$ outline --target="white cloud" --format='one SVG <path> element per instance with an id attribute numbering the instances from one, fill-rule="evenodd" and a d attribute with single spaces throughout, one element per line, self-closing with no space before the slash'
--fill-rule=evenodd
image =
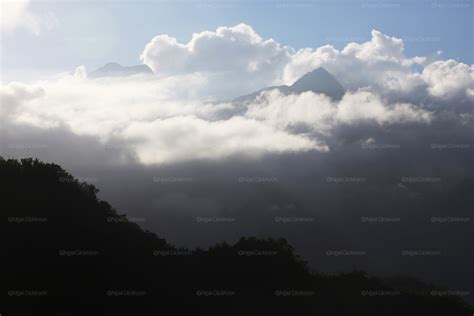
<path id="1" fill-rule="evenodd" d="M 15 30 L 20 29 L 24 29 L 36 35 L 40 34 L 42 30 L 50 30 L 56 27 L 59 23 L 58 19 L 51 11 L 44 14 L 39 14 L 32 12 L 30 6 L 31 0 L 1 0 L 0 27 L 2 32 L 10 33 Z"/>
<path id="2" fill-rule="evenodd" d="M 363 43 L 349 43 L 340 51 L 329 44 L 315 49 L 308 48 L 299 50 L 293 55 L 290 63 L 284 68 L 284 82 L 292 82 L 312 68 L 323 67 L 333 74 L 348 90 L 356 90 L 363 87 L 371 87 L 381 93 L 386 93 L 394 90 L 400 93 L 409 93 L 424 84 L 422 79 L 410 69 L 413 64 L 423 64 L 428 60 L 424 57 L 407 58 L 404 54 L 404 45 L 401 39 L 387 36 L 373 29 L 371 40 Z"/>
<path id="3" fill-rule="evenodd" d="M 82 66 L 77 67 L 74 73 L 74 77 L 81 78 L 79 79 L 83 79 L 87 78 L 87 74 L 85 66 L 82 65 Z"/>
<path id="4" fill-rule="evenodd" d="M 413 104 L 403 103 L 387 104 L 381 97 L 373 93 L 365 91 L 359 91 L 355 93 L 347 93 L 338 106 L 335 116 L 336 121 L 347 124 L 351 124 L 366 121 L 374 121 L 381 125 L 397 123 L 408 123 L 412 122 L 425 123 L 429 123 L 432 119 L 432 114 L 426 110 L 418 109 Z"/>
<path id="5" fill-rule="evenodd" d="M 146 163 L 165 163 L 192 160 L 208 159 L 215 160 L 225 158 L 236 155 L 246 157 L 259 157 L 263 154 L 270 153 L 299 152 L 313 150 L 327 150 L 326 146 L 320 145 L 318 141 L 307 138 L 303 136 L 293 135 L 283 130 L 276 129 L 261 122 L 243 117 L 234 117 L 226 120 L 211 122 L 191 116 L 179 116 L 166 119 L 162 119 L 149 122 L 134 122 L 122 132 L 121 136 L 126 140 L 131 140 L 135 143 L 141 162 Z"/>
<path id="6" fill-rule="evenodd" d="M 157 75 L 174 75 L 188 73 L 203 73 L 209 80 L 209 91 L 220 96 L 230 97 L 235 96 L 264 87 L 277 81 L 281 76 L 284 65 L 290 61 L 290 50 L 272 39 L 262 39 L 249 25 L 240 24 L 232 27 L 220 27 L 214 32 L 208 31 L 194 34 L 189 42 L 185 44 L 180 43 L 174 38 L 167 35 L 160 35 L 153 38 L 146 46 L 141 56 L 143 62 L 152 68 Z M 219 89 L 212 89 L 216 84 Z"/>
<path id="7" fill-rule="evenodd" d="M 448 60 L 446 61 L 437 61 L 427 66 L 423 71 L 422 77 L 427 83 L 430 94 L 436 97 L 448 100 L 453 99 L 458 99 L 472 95 L 472 91 L 474 88 L 474 66 L 470 66 L 453 60 Z"/>
<path id="8" fill-rule="evenodd" d="M 336 106 L 338 105 L 332 103 L 330 99 L 324 95 L 318 95 L 310 92 L 306 92 L 299 95 L 292 95 L 284 96 L 276 90 L 272 90 L 263 94 L 253 103 L 249 105 L 249 109 L 247 115 L 252 118 L 264 121 L 271 125 L 281 129 L 284 129 L 302 124 L 310 127 L 314 130 L 323 133 L 327 133 L 331 128 L 333 124 L 333 120 L 334 116 L 337 111 Z"/>
<path id="9" fill-rule="evenodd" d="M 303 49 L 296 52 L 270 39 L 264 40 L 249 26 L 242 24 L 232 27 L 220 27 L 217 31 L 194 34 L 190 42 L 183 44 L 168 36 L 156 36 L 146 47 L 142 55 L 143 61 L 154 69 L 157 75 L 92 79 L 87 77 L 84 66 L 78 67 L 73 75 L 65 74 L 29 85 L 14 83 L 2 86 L 0 92 L 2 99 L 0 116 L 11 124 L 25 124 L 44 129 L 67 129 L 77 135 L 94 137 L 104 144 L 119 143 L 130 148 L 141 162 L 165 164 L 179 161 L 209 159 L 223 159 L 234 156 L 259 157 L 268 153 L 276 153 L 330 150 L 326 142 L 336 129 L 346 126 L 359 126 L 365 124 L 384 126 L 395 124 L 429 124 L 436 115 L 406 97 L 417 94 L 444 102 L 456 98 L 474 100 L 473 67 L 453 61 L 428 62 L 424 57 L 407 58 L 404 54 L 404 46 L 401 40 L 373 31 L 371 40 L 361 44 L 351 43 L 340 51 L 329 45 L 314 49 Z M 230 96 L 230 91 L 236 94 L 241 91 L 250 92 L 278 82 L 290 82 L 318 66 L 326 68 L 350 89 L 340 101 L 333 101 L 325 96 L 308 92 L 297 95 L 283 95 L 276 90 L 265 92 L 245 107 L 228 102 L 209 101 L 206 96 Z M 412 64 L 424 64 L 423 73 L 416 73 L 411 70 Z"/>
<path id="10" fill-rule="evenodd" d="M 243 23 L 233 27 L 220 27 L 214 32 L 207 31 L 194 34 L 191 40 L 185 44 L 180 43 L 174 38 L 167 35 L 158 35 L 147 44 L 141 56 L 142 60 L 159 75 L 172 75 L 197 72 L 205 73 L 207 77 L 219 79 L 225 78 L 224 82 L 231 82 L 234 89 L 240 93 L 244 90 L 250 91 L 277 83 L 291 84 L 307 72 L 319 67 L 324 67 L 337 77 L 348 89 L 356 89 L 367 86 L 380 86 L 383 90 L 387 88 L 405 90 L 422 83 L 421 78 L 413 74 L 410 67 L 415 64 L 424 64 L 428 59 L 424 57 L 407 58 L 404 54 L 404 45 L 401 39 L 387 36 L 373 29 L 371 41 L 360 43 L 349 43 L 341 52 L 329 45 L 315 49 L 307 48 L 296 51 L 280 44 L 272 39 L 263 39 L 249 26 Z M 222 82 L 212 81 L 220 86 Z"/>
<path id="11" fill-rule="evenodd" d="M 44 95 L 44 90 L 38 87 L 20 83 L 14 82 L 8 85 L 0 87 L 0 122 L 9 118 L 18 111 L 18 109 L 22 104 L 32 100 L 36 100 Z"/>
<path id="12" fill-rule="evenodd" d="M 233 27 L 220 27 L 214 32 L 207 31 L 194 34 L 191 40 L 184 44 L 167 35 L 158 35 L 147 44 L 141 56 L 143 62 L 151 67 L 159 76 L 170 76 L 181 74 L 200 73 L 207 81 L 201 93 L 230 98 L 257 90 L 261 88 L 277 84 L 291 84 L 307 72 L 322 66 L 331 73 L 349 90 L 355 91 L 361 88 L 367 88 L 381 95 L 396 99 L 401 97 L 416 98 L 420 101 L 427 98 L 446 100 L 454 95 L 471 96 L 468 90 L 473 88 L 472 66 L 452 61 L 433 61 L 432 57 L 422 56 L 406 57 L 403 40 L 386 35 L 376 30 L 372 30 L 370 40 L 362 43 L 349 43 L 340 51 L 330 45 L 314 48 L 304 48 L 297 51 L 290 47 L 284 46 L 272 39 L 264 39 L 256 33 L 253 28 L 245 24 L 240 24 Z M 421 74 L 412 69 L 415 64 L 425 70 Z"/>
<path id="13" fill-rule="evenodd" d="M 358 124 L 366 122 L 374 122 L 380 125 L 415 122 L 420 123 L 429 123 L 433 118 L 431 113 L 422 109 L 417 109 L 414 105 L 403 103 L 389 104 L 376 94 L 366 91 L 360 91 L 347 93 L 340 102 L 334 102 L 329 98 L 323 95 L 318 95 L 311 92 L 306 92 L 302 94 L 285 96 L 280 94 L 276 89 L 262 94 L 258 100 L 249 106 L 248 116 L 265 121 L 274 126 L 285 129 L 292 126 L 305 125 L 314 131 L 323 134 L 330 134 L 331 130 L 342 124 Z"/>
<path id="14" fill-rule="evenodd" d="M 295 132 L 290 128 L 296 125 L 304 125 L 314 132 L 330 135 L 332 130 L 343 124 L 358 124 L 366 122 L 374 122 L 380 125 L 409 122 L 430 122 L 430 114 L 406 104 L 389 105 L 375 94 L 363 91 L 347 94 L 339 103 L 331 101 L 328 97 L 309 92 L 298 95 L 285 96 L 275 90 L 263 94 L 239 115 L 223 117 L 219 114 L 226 111 L 234 112 L 237 105 L 229 103 L 200 101 L 191 92 L 187 95 L 176 91 L 186 81 L 186 90 L 200 89 L 201 80 L 190 75 L 162 78 L 144 77 L 87 79 L 83 76 L 85 69 L 79 66 L 74 75 L 62 75 L 54 79 L 29 85 L 12 83 L 1 88 L 2 104 L 8 111 L 2 111 L 10 124 L 25 124 L 44 129 L 65 128 L 78 135 L 95 137 L 104 144 L 119 143 L 133 151 L 141 162 L 147 164 L 155 163 L 164 164 L 182 161 L 208 159 L 217 160 L 235 156 L 256 158 L 269 153 L 273 154 L 310 151 L 328 151 L 327 145 L 315 135 Z"/>
<path id="15" fill-rule="evenodd" d="M 235 117 L 225 120 L 214 120 L 217 112 L 231 108 L 230 104 L 205 102 L 189 98 L 177 98 L 173 89 L 185 80 L 188 89 L 192 89 L 194 79 L 187 76 L 176 78 L 108 78 L 92 80 L 76 74 L 82 73 L 83 68 L 79 68 L 74 76 L 63 75 L 56 79 L 39 82 L 31 86 L 13 83 L 2 87 L 0 91 L 2 99 L 2 117 L 13 124 L 26 124 L 45 129 L 56 128 L 66 128 L 78 135 L 97 137 L 104 144 L 115 141 L 123 143 L 135 152 L 140 161 L 144 163 L 167 163 L 179 161 L 202 159 L 220 159 L 235 155 L 258 157 L 266 153 L 276 153 L 327 149 L 316 140 L 277 129 L 262 122 L 245 117 Z"/>

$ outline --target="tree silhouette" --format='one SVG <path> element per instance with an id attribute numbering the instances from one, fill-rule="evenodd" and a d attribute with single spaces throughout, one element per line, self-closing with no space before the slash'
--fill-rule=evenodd
<path id="1" fill-rule="evenodd" d="M 439 289 L 407 277 L 384 279 L 369 276 L 362 271 L 333 275 L 326 275 L 310 271 L 306 263 L 284 239 L 241 238 L 236 244 L 219 243 L 208 249 L 179 249 L 150 232 L 145 231 L 116 212 L 109 204 L 97 198 L 97 189 L 91 185 L 77 180 L 57 165 L 40 162 L 36 159 L 6 160 L 0 157 L 0 185 L 2 213 L 1 232 L 3 273 L 1 279 L 2 301 L 0 306 L 2 315 L 139 315 L 187 313 L 207 315 L 288 315 L 342 314 L 359 315 L 472 315 L 472 309 L 458 297 L 432 295 Z"/>

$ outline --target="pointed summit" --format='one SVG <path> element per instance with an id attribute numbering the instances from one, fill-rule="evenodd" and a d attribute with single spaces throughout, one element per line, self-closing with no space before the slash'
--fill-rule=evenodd
<path id="1" fill-rule="evenodd" d="M 320 67 L 304 75 L 290 86 L 285 85 L 279 86 L 268 87 L 248 95 L 241 96 L 233 101 L 238 102 L 247 102 L 256 98 L 261 92 L 270 90 L 277 89 L 282 93 L 287 95 L 290 94 L 298 94 L 309 91 L 319 94 L 324 94 L 330 97 L 334 100 L 341 100 L 345 92 L 344 87 L 327 71 L 324 68 Z"/>
<path id="2" fill-rule="evenodd" d="M 322 93 L 327 95 L 337 100 L 341 99 L 345 92 L 345 90 L 339 82 L 327 71 L 321 67 L 307 73 L 291 85 L 288 89 L 289 92 L 297 94 L 308 91 L 311 91 L 315 93 Z"/>

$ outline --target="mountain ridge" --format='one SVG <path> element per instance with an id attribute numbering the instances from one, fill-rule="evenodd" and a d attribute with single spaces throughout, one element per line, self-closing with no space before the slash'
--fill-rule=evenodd
<path id="1" fill-rule="evenodd" d="M 222 315 L 223 311 L 230 310 L 229 315 L 303 315 L 328 314 L 373 315 L 399 316 L 409 308 L 412 315 L 451 316 L 472 316 L 472 308 L 457 296 L 440 297 L 429 294 L 439 288 L 410 279 L 397 277 L 389 282 L 382 278 L 373 277 L 360 270 L 332 275 L 322 274 L 312 270 L 285 239 L 243 237 L 233 244 L 222 242 L 206 249 L 177 248 L 155 234 L 145 230 L 118 213 L 110 204 L 98 198 L 96 187 L 76 179 L 58 165 L 40 162 L 36 159 L 6 160 L 0 156 L 0 189 L 4 194 L 3 205 L 5 210 L 0 225 L 4 253 L 8 256 L 0 288 L 3 293 L 2 308 L 9 315 L 75 315 L 119 316 L 160 314 L 170 310 L 171 314 L 202 315 Z"/>
<path id="2" fill-rule="evenodd" d="M 143 74 L 148 75 L 152 75 L 153 71 L 145 64 L 129 66 L 123 66 L 118 63 L 114 62 L 110 62 L 90 73 L 87 75 L 92 78 L 111 77 L 116 77 L 129 76 Z"/>
<path id="3" fill-rule="evenodd" d="M 309 91 L 319 94 L 324 94 L 330 97 L 334 100 L 341 100 L 345 92 L 344 87 L 338 82 L 336 78 L 325 69 L 322 66 L 307 73 L 294 82 L 292 85 L 271 86 L 246 95 L 241 96 L 235 99 L 234 102 L 247 102 L 253 100 L 263 92 L 276 89 L 285 95 L 294 94 L 298 94 Z"/>

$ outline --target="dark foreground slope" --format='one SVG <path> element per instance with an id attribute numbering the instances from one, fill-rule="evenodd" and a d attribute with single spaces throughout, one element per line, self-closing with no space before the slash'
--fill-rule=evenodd
<path id="1" fill-rule="evenodd" d="M 1 293 L 0 315 L 149 315 L 186 313 L 190 315 L 315 315 L 319 313 L 326 315 L 471 315 L 473 311 L 457 297 L 432 295 L 433 288 L 410 279 L 396 278 L 389 281 L 371 277 L 360 271 L 332 276 L 321 275 L 310 271 L 285 240 L 243 238 L 234 245 L 220 244 L 207 250 L 177 249 L 152 233 L 144 231 L 118 214 L 105 202 L 98 200 L 96 187 L 79 182 L 58 166 L 29 159 L 19 161 L 0 159 L 1 227 L 2 272 L 0 281 Z"/>

